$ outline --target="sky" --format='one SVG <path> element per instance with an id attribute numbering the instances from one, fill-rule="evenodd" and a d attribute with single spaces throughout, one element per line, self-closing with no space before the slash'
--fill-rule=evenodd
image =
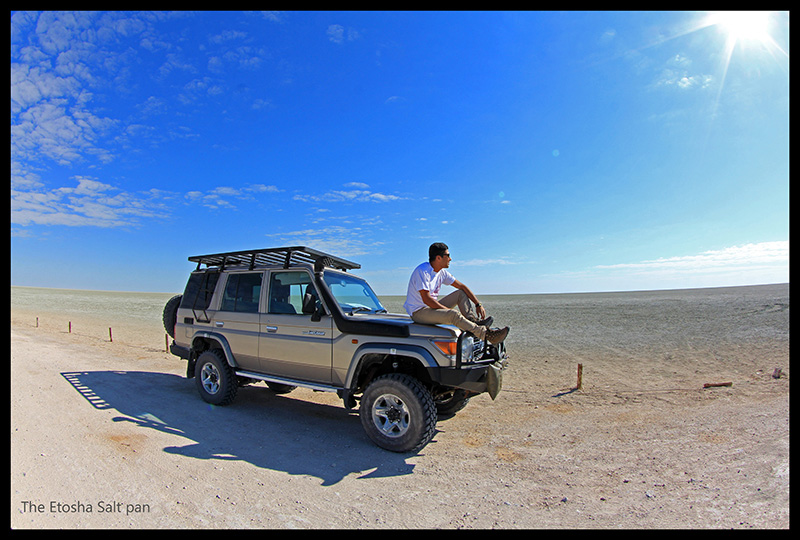
<path id="1" fill-rule="evenodd" d="M 404 294 L 412 268 L 426 260 L 430 243 L 446 242 L 453 257 L 449 272 L 480 295 L 673 289 L 789 282 L 789 14 L 678 12 L 12 12 L 10 19 L 11 286 L 181 293 L 194 255 L 302 244 L 356 261 L 378 294 Z"/>

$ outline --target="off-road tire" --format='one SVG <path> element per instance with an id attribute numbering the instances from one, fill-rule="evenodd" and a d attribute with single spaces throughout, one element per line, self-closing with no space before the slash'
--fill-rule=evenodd
<path id="1" fill-rule="evenodd" d="M 426 445 L 434 436 L 437 417 L 437 412 L 431 392 L 416 379 L 408 375 L 396 373 L 392 373 L 381 376 L 370 382 L 362 396 L 359 413 L 362 425 L 369 438 L 379 447 L 396 452 L 416 452 Z"/>
<path id="2" fill-rule="evenodd" d="M 213 349 L 203 352 L 197 359 L 195 369 L 195 380 L 198 391 L 203 400 L 213 405 L 222 406 L 228 405 L 235 399 L 238 388 L 238 382 L 234 370 L 230 367 L 219 349 Z"/>
<path id="3" fill-rule="evenodd" d="M 182 299 L 182 295 L 175 295 L 166 303 L 162 317 L 164 327 L 168 335 L 174 339 L 175 337 L 175 327 L 177 320 L 177 311 Z"/>
<path id="4" fill-rule="evenodd" d="M 439 418 L 449 418 L 453 416 L 459 411 L 463 409 L 469 402 L 470 398 L 468 392 L 462 389 L 455 388 L 443 394 L 435 400 L 435 404 Z"/>
<path id="5" fill-rule="evenodd" d="M 296 386 L 280 383 L 272 382 L 268 381 L 266 383 L 268 387 L 273 393 L 278 394 L 287 394 L 291 392 L 297 388 Z"/>

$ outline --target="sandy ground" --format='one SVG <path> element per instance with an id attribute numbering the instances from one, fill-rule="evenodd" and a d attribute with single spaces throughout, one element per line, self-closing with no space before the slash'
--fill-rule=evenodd
<path id="1" fill-rule="evenodd" d="M 508 297 L 484 301 L 497 319 L 514 320 L 508 346 L 512 356 L 503 391 L 495 401 L 480 395 L 455 417 L 440 420 L 434 440 L 416 455 L 387 453 L 368 442 L 355 411 L 345 411 L 336 395 L 299 389 L 287 396 L 276 396 L 261 385 L 243 388 L 232 406 L 214 409 L 200 401 L 192 381 L 183 378 L 184 363 L 164 352 L 164 334 L 158 323 L 145 327 L 114 321 L 113 343 L 108 340 L 107 323 L 71 314 L 38 312 L 14 309 L 11 318 L 11 528 L 30 528 L 789 528 L 789 396 L 788 287 L 744 293 L 735 290 L 723 298 L 678 294 L 653 296 L 575 295 L 533 298 L 530 305 L 509 306 Z M 577 363 L 583 364 L 583 386 L 576 391 Z M 731 386 L 703 388 L 704 383 L 727 383 Z"/>

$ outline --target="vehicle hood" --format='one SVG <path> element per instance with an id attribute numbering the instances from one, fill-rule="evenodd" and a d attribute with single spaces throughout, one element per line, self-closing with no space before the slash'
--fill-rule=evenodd
<path id="1" fill-rule="evenodd" d="M 461 332 L 457 327 L 449 325 L 431 325 L 415 323 L 408 314 L 386 313 L 357 313 L 352 315 L 346 315 L 346 317 L 354 321 L 358 321 L 384 323 L 407 326 L 409 331 L 410 336 L 416 337 L 433 338 L 456 338 Z"/>

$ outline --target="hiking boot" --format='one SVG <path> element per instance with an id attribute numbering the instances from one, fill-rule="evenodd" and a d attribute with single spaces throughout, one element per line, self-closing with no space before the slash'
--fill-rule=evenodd
<path id="1" fill-rule="evenodd" d="M 505 327 L 501 329 L 488 329 L 486 333 L 486 337 L 487 341 L 491 344 L 496 344 L 504 341 L 507 336 L 509 332 L 509 327 Z"/>

